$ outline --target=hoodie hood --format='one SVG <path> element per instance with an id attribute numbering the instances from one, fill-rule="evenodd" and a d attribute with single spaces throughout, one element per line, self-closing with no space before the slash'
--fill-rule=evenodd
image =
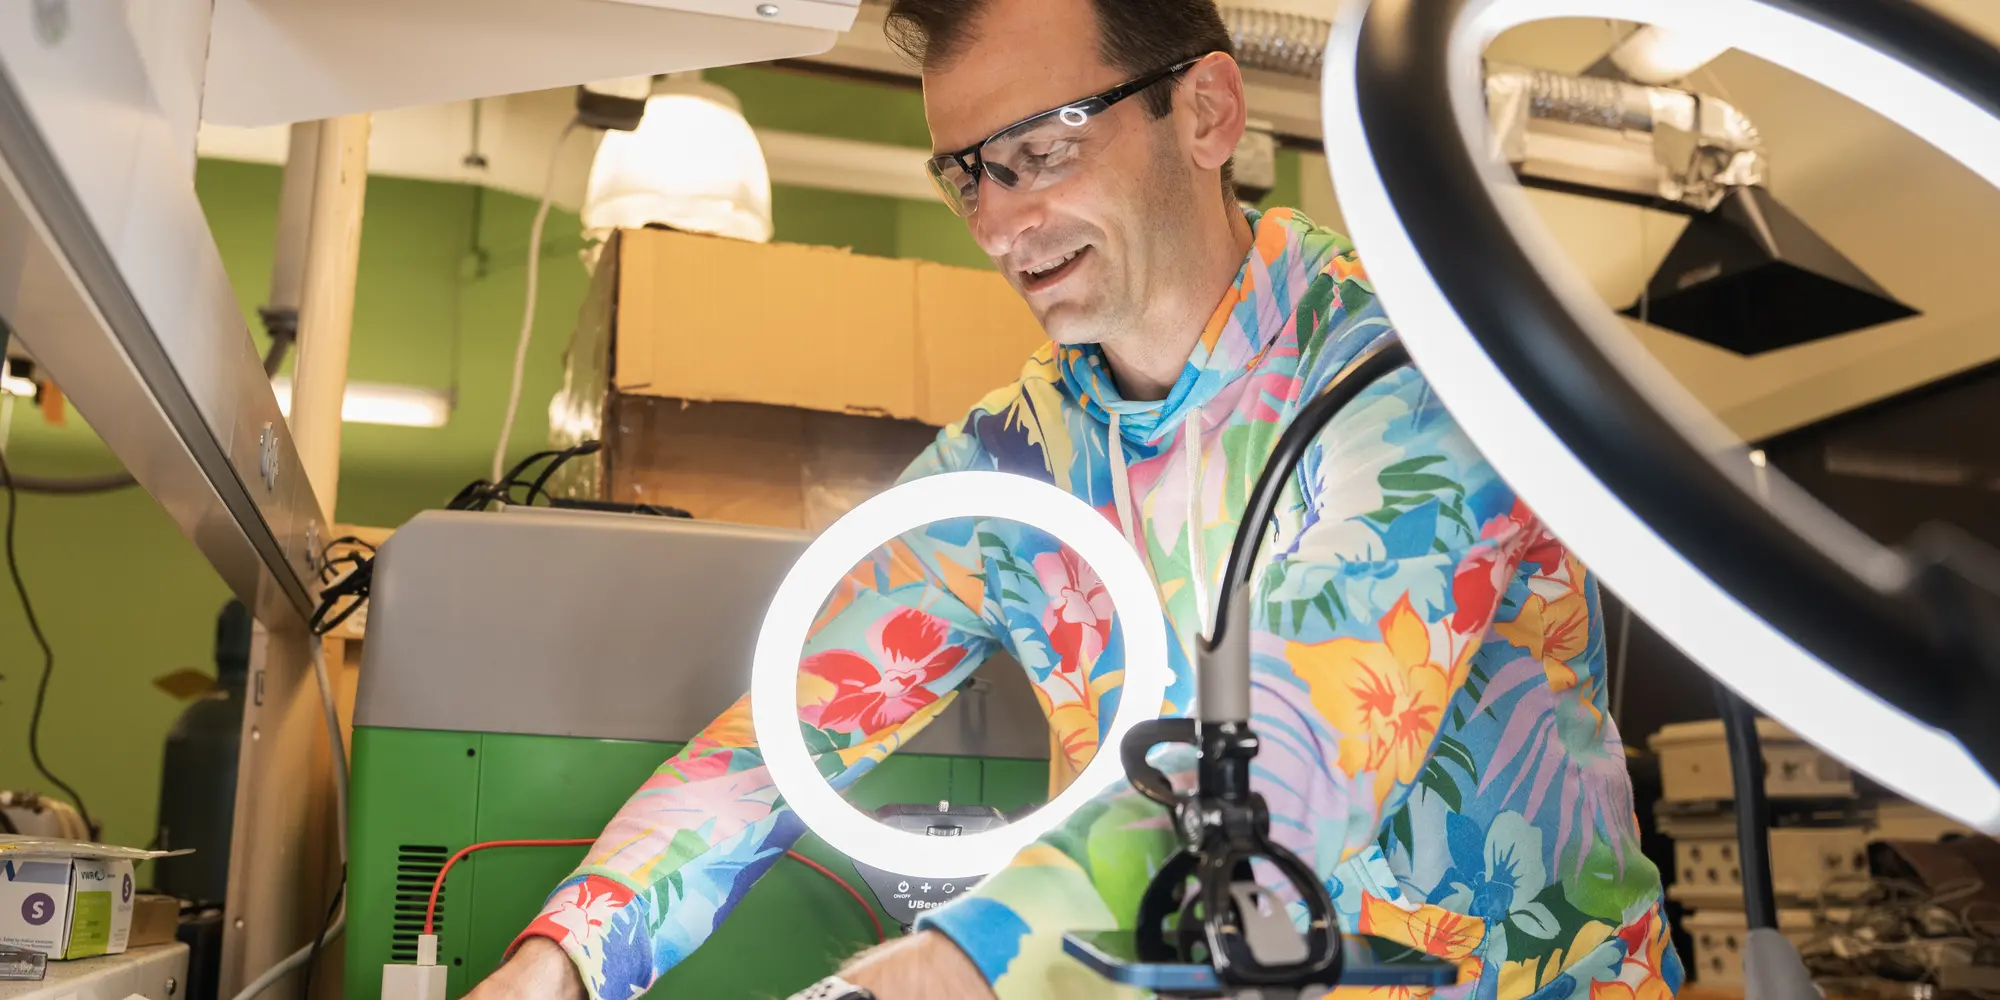
<path id="1" fill-rule="evenodd" d="M 1102 349 L 1094 344 L 1058 348 L 1056 357 L 1065 393 L 1095 419 L 1110 425 L 1115 412 L 1120 435 L 1134 445 L 1154 445 L 1182 424 L 1188 416 L 1255 367 L 1272 344 L 1296 330 L 1296 310 L 1311 282 L 1340 250 L 1337 239 L 1294 210 L 1265 212 L 1247 211 L 1254 242 L 1229 291 L 1219 303 L 1180 376 L 1163 401 L 1126 401 L 1119 393 Z"/>

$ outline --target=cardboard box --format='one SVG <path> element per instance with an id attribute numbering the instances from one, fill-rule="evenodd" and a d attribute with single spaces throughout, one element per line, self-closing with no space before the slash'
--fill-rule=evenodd
<path id="1" fill-rule="evenodd" d="M 177 941 L 181 901 L 171 896 L 152 894 L 142 894 L 135 897 L 131 925 L 127 943 L 128 948 L 138 948 L 171 943 Z"/>
<path id="2" fill-rule="evenodd" d="M 551 495 L 680 507 L 700 518 L 816 531 L 894 481 L 944 425 L 959 421 L 978 400 L 1015 380 L 1046 337 L 1023 301 L 998 273 L 911 261 L 866 257 L 835 249 L 738 241 L 662 230 L 620 231 L 602 255 L 570 346 L 564 387 L 551 408 L 553 442 L 558 448 L 597 438 L 604 451 L 566 466 L 551 484 Z"/>
<path id="3" fill-rule="evenodd" d="M 134 866 L 132 860 L 15 853 L 0 854 L 0 945 L 42 952 L 52 958 L 71 959 L 124 952 L 128 946 L 134 903 Z"/>
<path id="4" fill-rule="evenodd" d="M 1025 304 L 998 273 L 906 260 L 874 258 L 821 247 L 753 243 L 661 230 L 619 232 L 614 251 L 603 258 L 617 268 L 611 387 L 617 393 L 709 402 L 757 403 L 917 421 L 936 427 L 957 421 L 984 395 L 1016 379 L 1025 361 L 1048 339 Z"/>
<path id="5" fill-rule="evenodd" d="M 938 432 L 922 423 L 828 413 L 791 407 L 730 403 L 698 403 L 641 396 L 619 396 L 614 398 L 612 428 L 604 463 L 607 499 L 679 507 L 702 519 L 819 531 L 863 500 L 889 487 Z"/>

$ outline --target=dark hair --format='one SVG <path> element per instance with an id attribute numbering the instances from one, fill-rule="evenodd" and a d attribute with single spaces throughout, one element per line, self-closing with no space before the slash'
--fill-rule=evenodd
<path id="1" fill-rule="evenodd" d="M 1106 62 L 1134 76 L 1153 72 L 1182 60 L 1218 51 L 1233 53 L 1230 35 L 1214 0 L 1091 0 L 1099 27 L 1100 53 Z M 962 53 L 975 20 L 991 0 L 892 0 L 885 22 L 885 31 L 892 45 L 926 68 L 941 67 Z M 1141 95 L 1153 117 L 1160 118 L 1172 111 L 1172 83 L 1171 79 Z"/>

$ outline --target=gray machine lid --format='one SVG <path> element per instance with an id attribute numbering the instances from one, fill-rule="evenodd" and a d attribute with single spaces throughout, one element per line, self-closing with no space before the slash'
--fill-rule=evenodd
<path id="1" fill-rule="evenodd" d="M 355 717 L 356 726 L 664 741 L 689 740 L 747 690 L 755 641 L 769 599 L 811 538 L 804 533 L 730 524 L 615 514 L 538 510 L 497 513 L 429 511 L 395 532 L 377 555 Z M 919 753 L 1040 759 L 1048 757 L 1048 728 L 1021 667 L 1002 654 L 980 669 L 974 687 L 905 749 Z"/>

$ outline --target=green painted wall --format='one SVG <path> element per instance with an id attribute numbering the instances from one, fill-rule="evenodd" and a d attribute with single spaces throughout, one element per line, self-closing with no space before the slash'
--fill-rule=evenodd
<path id="1" fill-rule="evenodd" d="M 523 199 L 452 185 L 375 177 L 368 192 L 351 361 L 352 379 L 459 388 L 451 424 L 436 430 L 346 424 L 338 516 L 351 524 L 392 525 L 448 499 L 463 483 L 483 475 L 497 434 L 524 288 L 525 238 L 534 205 Z M 17 525 L 20 566 L 58 660 L 41 734 L 45 761 L 84 795 L 114 841 L 143 844 L 151 838 L 161 743 L 181 704 L 153 687 L 150 679 L 187 666 L 210 672 L 214 616 L 229 596 L 204 559 L 142 491 L 83 498 L 24 497 Z M 202 162 L 196 183 L 250 326 L 267 285 L 277 206 L 277 168 L 225 162 Z M 537 328 L 515 440 L 521 453 L 546 440 L 545 403 L 559 383 L 561 354 L 586 286 L 576 219 L 558 211 L 548 227 Z M 0 787 L 44 787 L 27 760 L 25 732 L 41 663 L 12 595 L 0 598 Z M 43 474 L 113 470 L 118 465 L 72 408 L 66 427 L 50 427 L 32 407 L 15 405 L 7 454 L 16 469 Z"/>
<path id="2" fill-rule="evenodd" d="M 534 205 L 524 198 L 455 185 L 374 177 L 368 191 L 351 359 L 352 379 L 455 388 L 458 401 L 449 426 L 434 430 L 349 424 L 345 427 L 338 515 L 345 522 L 388 526 L 445 501 L 464 483 L 485 474 L 498 429 L 523 297 L 527 232 Z M 153 833 L 161 743 L 182 705 L 152 686 L 151 679 L 184 667 L 210 671 L 214 617 L 229 595 L 203 559 L 146 494 L 128 491 L 87 498 L 24 497 L 16 529 L 20 566 L 58 660 L 41 734 L 45 760 L 84 795 L 113 841 L 144 845 Z M 941 204 L 779 187 L 773 191 L 777 239 L 979 267 L 990 266 L 959 221 Z M 812 78 L 766 69 L 715 70 L 710 77 L 737 92 L 754 125 L 928 148 L 929 144 L 916 91 Z M 280 174 L 274 167 L 205 160 L 198 169 L 197 187 L 251 331 L 268 284 Z M 546 403 L 559 384 L 562 353 L 586 287 L 576 217 L 557 211 L 548 224 L 534 343 L 513 440 L 520 455 L 546 441 Z M 0 593 L 0 787 L 46 788 L 28 762 L 25 733 L 41 663 L 15 599 Z M 6 452 L 15 469 L 45 475 L 109 471 L 119 467 L 74 409 L 63 427 L 48 426 L 32 406 L 13 405 Z M 1296 197 L 1297 158 L 1281 153 L 1279 198 Z"/>

